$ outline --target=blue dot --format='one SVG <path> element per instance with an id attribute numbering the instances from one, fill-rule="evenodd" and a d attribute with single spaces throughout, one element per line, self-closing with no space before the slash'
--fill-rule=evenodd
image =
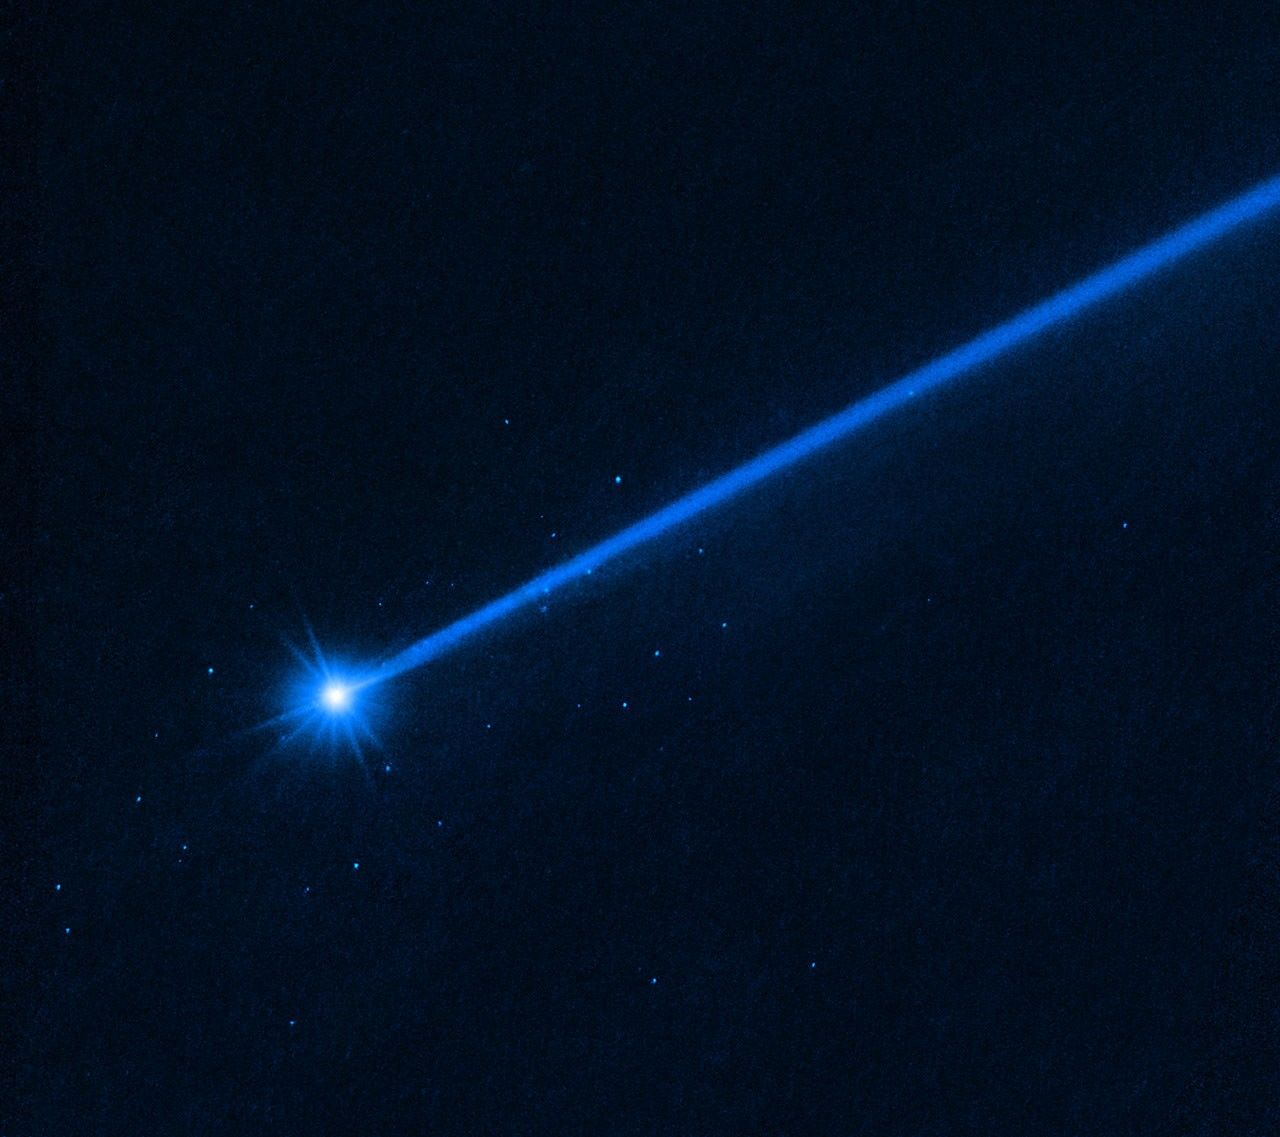
<path id="1" fill-rule="evenodd" d="M 55 891 L 59 893 L 62 889 L 62 885 L 60 883 L 56 883 L 58 884 L 55 884 Z"/>
<path id="2" fill-rule="evenodd" d="M 614 484 L 619 486 L 622 482 L 622 476 L 617 474 L 614 478 Z"/>
<path id="3" fill-rule="evenodd" d="M 360 866 L 360 862 L 356 860 L 353 864 L 353 870 L 359 870 Z"/>
<path id="4" fill-rule="evenodd" d="M 661 649 L 655 649 L 652 655 L 656 658 L 661 658 Z"/>
<path id="5" fill-rule="evenodd" d="M 68 925 L 68 927 L 64 927 L 64 933 L 65 935 L 69 935 L 71 933 L 71 929 Z"/>
<path id="6" fill-rule="evenodd" d="M 655 977 L 651 977 L 650 981 L 650 985 L 656 985 L 658 981 L 656 975 Z"/>
<path id="7" fill-rule="evenodd" d="M 212 676 L 215 672 L 215 669 L 211 666 L 207 668 L 207 674 Z"/>

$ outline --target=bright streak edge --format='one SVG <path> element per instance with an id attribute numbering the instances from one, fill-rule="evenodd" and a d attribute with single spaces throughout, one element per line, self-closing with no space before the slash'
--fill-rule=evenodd
<path id="1" fill-rule="evenodd" d="M 649 541 L 856 432 L 903 405 L 993 361 L 1018 346 L 1139 283 L 1164 268 L 1280 206 L 1280 179 L 1277 175 L 1113 263 L 781 443 L 480 608 L 416 642 L 383 662 L 353 687 L 382 682 L 428 662 L 488 626 Z"/>

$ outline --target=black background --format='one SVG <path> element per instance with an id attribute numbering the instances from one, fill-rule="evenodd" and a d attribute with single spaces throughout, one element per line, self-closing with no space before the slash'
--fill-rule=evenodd
<path id="1" fill-rule="evenodd" d="M 865 7 L 170 4 L 142 9 L 68 2 L 27 23 L 10 87 L 34 128 L 17 228 L 34 237 L 35 285 L 13 303 L 29 366 L 10 463 L 26 563 L 6 591 L 14 848 L 5 990 L 16 1011 L 8 1134 L 1274 1132 L 1277 1126 L 1277 620 L 1280 226 L 1257 225 L 850 442 L 379 690 L 378 750 L 353 754 L 241 732 L 285 709 L 299 668 L 282 644 L 311 622 L 324 649 L 358 660 L 394 651 L 1045 295 L 1280 169 L 1280 18 L 1214 4 L 1191 18 L 1143 4 L 1074 5 L 1039 13 L 951 4 Z"/>

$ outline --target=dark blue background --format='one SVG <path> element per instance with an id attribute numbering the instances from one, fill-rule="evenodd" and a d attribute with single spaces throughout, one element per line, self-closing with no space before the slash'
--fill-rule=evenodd
<path id="1" fill-rule="evenodd" d="M 1219 4 L 1189 20 L 1143 5 L 1075 5 L 1043 15 L 945 4 L 799 10 L 783 6 L 165 5 L 161 11 L 64 2 L 28 29 L 36 270 L 24 441 L 13 455 L 33 553 L 4 600 L 27 619 L 33 657 L 14 670 L 16 871 L 5 987 L 18 1008 L 10 1134 L 1273 1132 L 1277 1125 L 1277 614 L 1280 226 L 1255 227 L 833 452 L 384 689 L 380 752 L 354 757 L 237 733 L 279 711 L 298 668 L 279 642 L 311 620 L 324 647 L 359 660 L 395 650 L 1280 167 L 1280 20 Z"/>

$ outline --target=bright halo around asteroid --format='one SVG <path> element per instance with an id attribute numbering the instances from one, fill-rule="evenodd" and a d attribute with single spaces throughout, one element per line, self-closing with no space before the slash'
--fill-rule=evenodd
<path id="1" fill-rule="evenodd" d="M 351 710 L 353 703 L 353 692 L 350 686 L 338 680 L 329 680 L 323 686 L 320 693 L 320 702 L 325 709 L 332 714 L 343 714 Z"/>
<path id="2" fill-rule="evenodd" d="M 363 761 L 366 745 L 381 749 L 371 725 L 384 709 L 377 690 L 366 669 L 346 666 L 323 652 L 308 625 L 309 651 L 286 641 L 287 645 L 304 669 L 291 680 L 282 712 L 259 727 L 277 733 L 277 748 L 291 748 L 296 744 L 305 744 L 314 755 L 323 751 L 353 753 Z"/>

